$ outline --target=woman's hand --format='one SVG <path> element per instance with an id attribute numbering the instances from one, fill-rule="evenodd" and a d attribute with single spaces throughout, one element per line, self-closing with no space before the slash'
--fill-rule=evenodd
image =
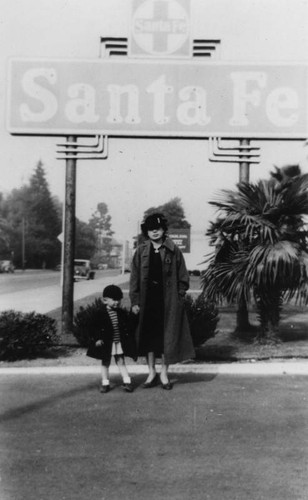
<path id="1" fill-rule="evenodd" d="M 97 348 L 98 347 L 105 345 L 104 344 L 103 340 L 97 340 L 95 344 Z"/>
<path id="2" fill-rule="evenodd" d="M 140 310 L 140 306 L 138 305 L 136 305 L 132 307 L 132 310 L 133 314 L 137 315 L 138 313 L 139 315 Z"/>

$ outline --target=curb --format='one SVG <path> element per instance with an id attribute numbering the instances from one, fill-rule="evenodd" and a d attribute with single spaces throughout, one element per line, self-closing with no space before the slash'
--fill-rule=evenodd
<path id="1" fill-rule="evenodd" d="M 308 361 L 289 361 L 287 362 L 266 362 L 223 364 L 206 364 L 198 365 L 194 364 L 172 365 L 169 369 L 169 373 L 176 374 L 192 373 L 218 375 L 234 375 L 265 376 L 270 375 L 274 376 L 285 375 L 291 375 L 304 376 L 308 375 Z M 100 373 L 100 365 L 95 366 L 57 366 L 35 367 L 12 367 L 0 368 L 0 375 L 39 375 L 43 374 L 47 375 L 92 374 Z M 147 365 L 135 365 L 137 366 L 127 365 L 130 374 L 148 374 Z M 110 374 L 118 374 L 118 368 L 112 365 L 110 368 Z"/>

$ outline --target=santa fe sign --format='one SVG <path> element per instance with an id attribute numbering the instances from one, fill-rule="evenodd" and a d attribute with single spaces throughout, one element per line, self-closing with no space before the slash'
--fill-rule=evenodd
<path id="1" fill-rule="evenodd" d="M 124 61 L 98 60 L 40 60 L 14 59 L 10 61 L 9 78 L 7 127 L 12 134 L 73 135 L 86 135 L 105 134 L 113 136 L 202 137 L 218 136 L 223 137 L 276 138 L 306 139 L 308 134 L 307 118 L 308 114 L 308 66 L 304 64 L 236 64 L 195 62 L 186 60 L 170 60 L 166 61 L 129 59 Z"/>

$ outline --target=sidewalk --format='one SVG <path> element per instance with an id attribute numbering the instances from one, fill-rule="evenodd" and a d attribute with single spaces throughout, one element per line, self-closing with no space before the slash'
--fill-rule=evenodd
<path id="1" fill-rule="evenodd" d="M 190 373 L 199 374 L 217 375 L 252 376 L 308 376 L 308 361 L 297 360 L 287 361 L 282 361 L 238 362 L 213 364 L 207 363 L 202 363 L 176 364 L 169 367 L 169 374 L 186 374 Z M 72 374 L 100 374 L 100 365 L 98 364 L 86 366 L 82 365 L 52 366 L 0 367 L 0 374 L 19 375 L 42 375 L 61 374 L 65 375 Z M 146 364 L 128 364 L 128 370 L 133 375 L 146 374 L 148 370 Z M 110 375 L 118 375 L 118 369 L 115 365 L 111 365 L 110 370 Z"/>

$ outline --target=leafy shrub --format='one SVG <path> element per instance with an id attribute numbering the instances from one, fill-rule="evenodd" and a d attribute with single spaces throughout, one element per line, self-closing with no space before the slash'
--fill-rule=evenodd
<path id="1" fill-rule="evenodd" d="M 59 340 L 57 334 L 56 321 L 48 316 L 42 314 L 38 314 L 34 312 L 24 313 L 12 310 L 8 310 L 0 313 L 0 360 L 10 360 L 23 359 L 29 357 L 33 357 L 47 348 L 53 345 Z"/>
<path id="2" fill-rule="evenodd" d="M 189 323 L 190 325 L 191 333 L 194 346 L 197 347 L 201 345 L 209 339 L 216 335 L 216 329 L 218 321 L 219 321 L 218 310 L 215 304 L 205 299 L 204 295 L 201 293 L 195 300 L 189 295 L 186 296 L 185 301 L 185 305 Z"/>
<path id="3" fill-rule="evenodd" d="M 73 326 L 73 333 L 79 344 L 83 347 L 89 347 L 89 332 L 93 330 L 97 329 L 100 321 L 100 317 L 101 311 L 103 307 L 103 302 L 100 298 L 96 298 L 94 302 L 89 304 L 86 306 L 81 306 L 78 312 L 74 315 Z"/>
<path id="4" fill-rule="evenodd" d="M 194 346 L 196 347 L 201 345 L 216 334 L 216 327 L 219 319 L 217 307 L 212 303 L 206 300 L 201 293 L 195 300 L 188 294 L 185 299 L 185 305 L 190 326 Z M 73 333 L 81 347 L 89 347 L 89 332 L 94 330 L 100 327 L 100 316 L 103 303 L 100 298 L 96 298 L 95 301 L 85 306 L 81 306 L 74 317 L 73 326 Z"/>

